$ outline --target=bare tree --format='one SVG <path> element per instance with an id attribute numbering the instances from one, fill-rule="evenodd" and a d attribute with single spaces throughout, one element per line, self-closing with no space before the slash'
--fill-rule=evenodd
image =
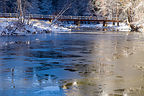
<path id="1" fill-rule="evenodd" d="M 17 6 L 18 10 L 18 14 L 19 16 L 18 17 L 20 22 L 24 22 L 24 17 L 22 5 L 22 1 L 21 0 L 17 0 L 17 4 L 18 8 Z"/>
<path id="2" fill-rule="evenodd" d="M 144 1 L 142 0 L 91 0 L 95 2 L 93 3 L 94 5 L 98 10 L 97 9 L 97 14 L 101 14 L 103 16 L 110 17 L 108 18 L 113 17 L 119 18 L 124 21 L 128 21 L 129 24 L 133 32 L 134 31 L 139 31 L 137 30 L 142 27 L 139 27 L 140 25 L 144 24 Z"/>

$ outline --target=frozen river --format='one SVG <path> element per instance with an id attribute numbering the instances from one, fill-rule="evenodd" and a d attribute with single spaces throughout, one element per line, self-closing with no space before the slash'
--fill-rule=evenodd
<path id="1" fill-rule="evenodd" d="M 90 34 L 90 33 L 57 33 L 53 34 L 36 35 L 22 36 L 1 36 L 0 39 L 0 96 L 144 96 L 144 36 L 139 33 L 134 34 L 130 33 L 117 34 L 115 33 L 102 33 L 104 34 L 94 33 Z"/>

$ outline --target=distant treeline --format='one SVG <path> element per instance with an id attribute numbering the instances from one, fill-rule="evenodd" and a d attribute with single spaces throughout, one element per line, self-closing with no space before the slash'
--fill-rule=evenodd
<path id="1" fill-rule="evenodd" d="M 22 2 L 23 9 L 25 13 L 38 14 L 51 14 L 55 15 L 59 13 L 63 8 L 66 8 L 70 5 L 68 4 L 72 4 L 68 10 L 63 14 L 66 15 L 89 15 L 90 13 L 88 9 L 89 5 L 87 4 L 89 4 L 89 0 L 21 0 Z M 18 0 L 0 0 L 0 12 L 3 13 L 13 13 L 17 12 L 17 3 L 16 1 Z"/>

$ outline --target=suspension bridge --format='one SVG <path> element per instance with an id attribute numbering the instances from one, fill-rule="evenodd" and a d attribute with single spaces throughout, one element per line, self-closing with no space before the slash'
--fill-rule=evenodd
<path id="1" fill-rule="evenodd" d="M 58 15 L 48 15 L 34 14 L 27 14 L 26 13 L 25 18 L 33 19 L 44 20 L 49 20 L 51 22 L 56 19 L 56 17 L 58 21 L 64 22 L 62 21 L 68 21 L 66 22 L 70 21 L 74 21 L 76 25 L 79 25 L 86 21 L 89 22 L 100 22 L 98 23 L 102 22 L 103 24 L 103 26 L 107 26 L 107 22 L 112 22 L 114 26 L 117 22 L 117 26 L 119 26 L 119 22 L 123 22 L 117 18 L 113 18 L 111 19 L 105 18 L 99 19 L 95 16 L 65 16 L 63 15 L 57 18 L 58 17 L 56 16 Z M 0 13 L 0 18 L 18 18 L 18 14 L 16 13 Z"/>

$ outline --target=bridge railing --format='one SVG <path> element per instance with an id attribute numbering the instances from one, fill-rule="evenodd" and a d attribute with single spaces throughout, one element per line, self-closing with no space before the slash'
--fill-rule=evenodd
<path id="1" fill-rule="evenodd" d="M 17 17 L 19 15 L 16 13 L 0 13 L 0 17 Z"/>
<path id="2" fill-rule="evenodd" d="M 63 15 L 58 18 L 59 19 L 72 19 L 75 20 L 73 19 L 86 20 L 101 20 L 95 16 L 65 16 Z M 25 14 L 25 17 L 28 18 L 43 18 L 50 19 L 54 19 L 58 16 L 54 15 L 48 15 L 34 14 Z M 8 17 L 6 18 L 10 17 L 13 18 L 17 18 L 18 16 L 18 14 L 16 13 L 0 13 L 0 17 Z M 121 19 L 116 17 L 110 18 L 106 17 L 102 17 L 103 20 L 107 20 L 105 19 L 112 20 L 121 20 Z"/>

